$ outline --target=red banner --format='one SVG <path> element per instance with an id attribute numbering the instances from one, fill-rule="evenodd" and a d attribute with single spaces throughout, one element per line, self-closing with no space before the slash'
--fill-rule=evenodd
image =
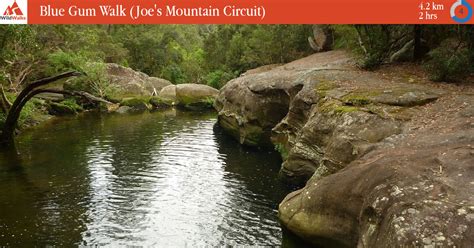
<path id="1" fill-rule="evenodd" d="M 460 23 L 473 24 L 472 11 L 472 0 L 439 0 L 435 1 L 399 0 L 296 0 L 151 0 L 2 0 L 0 7 L 0 19 L 1 23 L 20 20 L 32 24 L 179 24 L 315 24 L 453 24 Z"/>

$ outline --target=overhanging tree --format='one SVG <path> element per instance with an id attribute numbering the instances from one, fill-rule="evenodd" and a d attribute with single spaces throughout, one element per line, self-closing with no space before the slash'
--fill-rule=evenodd
<path id="1" fill-rule="evenodd" d="M 51 83 L 59 80 L 81 75 L 83 74 L 75 71 L 70 71 L 54 76 L 38 80 L 33 82 L 25 87 L 20 93 L 15 100 L 11 105 L 6 114 L 7 115 L 3 129 L 0 138 L 0 146 L 8 146 L 13 144 L 14 138 L 14 134 L 21 111 L 25 105 L 31 98 L 40 93 L 48 92 L 48 90 L 39 88 Z M 2 105 L 4 106 L 8 106 L 8 102 L 6 104 L 2 96 Z M 4 95 L 3 90 L 2 88 L 2 95 Z"/>

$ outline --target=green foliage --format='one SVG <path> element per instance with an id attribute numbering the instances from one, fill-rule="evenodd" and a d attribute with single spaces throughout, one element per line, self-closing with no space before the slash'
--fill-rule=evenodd
<path id="1" fill-rule="evenodd" d="M 83 107 L 78 104 L 74 98 L 68 98 L 63 101 L 60 103 L 71 108 L 78 112 L 82 112 L 84 110 Z"/>
<path id="2" fill-rule="evenodd" d="M 18 127 L 22 127 L 26 126 L 30 123 L 35 122 L 43 113 L 40 107 L 36 106 L 40 104 L 33 99 L 33 100 L 27 102 L 24 107 L 23 107 L 18 120 Z M 6 120 L 6 116 L 4 113 L 0 113 L 0 128 L 2 128 Z M 12 93 L 6 92 L 7 97 L 10 102 L 14 102 L 16 98 L 16 95 Z"/>
<path id="3" fill-rule="evenodd" d="M 202 41 L 203 37 L 200 33 L 200 26 L 196 25 L 156 25 L 150 26 L 141 25 L 137 26 L 114 26 L 114 31 L 110 34 L 117 40 L 121 42 L 128 50 L 128 63 L 131 68 L 141 71 L 151 76 L 162 77 L 176 84 L 183 83 L 201 83 L 203 78 L 204 73 L 202 65 L 203 59 Z"/>
<path id="4" fill-rule="evenodd" d="M 67 102 L 55 103 L 57 102 L 51 102 L 49 105 L 49 113 L 53 115 L 63 116 L 68 115 L 75 115 L 79 112 L 83 111 L 82 107 L 76 104 L 75 105 Z"/>
<path id="5" fill-rule="evenodd" d="M 217 70 L 210 73 L 206 76 L 206 79 L 207 85 L 217 89 L 220 89 L 223 85 L 224 87 L 225 83 L 236 77 L 236 75 L 232 73 L 221 70 Z"/>
<path id="6" fill-rule="evenodd" d="M 151 97 L 148 103 L 154 107 L 155 108 L 159 108 L 170 107 L 173 105 L 170 102 L 163 99 L 159 97 L 155 96 L 156 97 Z"/>
<path id="7" fill-rule="evenodd" d="M 207 97 L 205 100 L 205 105 L 210 108 L 211 108 L 213 107 L 215 102 L 215 98 L 211 97 Z"/>
<path id="8" fill-rule="evenodd" d="M 364 51 L 364 57 L 360 60 L 359 65 L 361 68 L 370 70 L 375 69 L 390 55 L 389 47 L 390 45 L 392 33 L 391 26 L 385 25 L 356 25 L 355 27 L 358 34 L 360 38 L 360 44 Z"/>
<path id="9" fill-rule="evenodd" d="M 137 97 L 133 98 L 127 98 L 123 100 L 122 101 L 120 104 L 122 106 L 134 107 L 146 105 L 150 100 L 150 97 Z"/>
<path id="10" fill-rule="evenodd" d="M 219 25 L 208 34 L 204 41 L 204 49 L 205 53 L 204 58 L 207 70 L 211 72 L 219 70 L 230 73 L 239 74 L 249 69 L 264 65 L 271 64 L 288 62 L 312 53 L 311 49 L 307 42 L 307 37 L 311 35 L 311 25 Z"/>
<path id="11" fill-rule="evenodd" d="M 331 27 L 333 28 L 334 32 L 334 48 L 337 49 L 347 49 L 357 51 L 358 53 L 362 52 L 359 50 L 361 49 L 358 43 L 358 36 L 357 31 L 354 26 L 355 25 L 332 25 Z"/>
<path id="12" fill-rule="evenodd" d="M 285 146 L 283 144 L 277 143 L 279 144 L 275 144 L 275 151 L 279 152 L 283 160 L 286 160 L 288 157 L 289 153 Z"/>
<path id="13" fill-rule="evenodd" d="M 86 55 L 79 53 L 68 53 L 61 50 L 49 55 L 48 60 L 50 67 L 50 73 L 54 74 L 65 71 L 72 70 L 83 72 L 85 76 L 79 78 L 71 79 L 65 87 L 71 90 L 79 90 L 86 91 L 103 98 L 109 95 L 113 95 L 116 90 L 110 83 L 106 76 L 106 65 L 101 62 L 92 62 Z"/>
<path id="14" fill-rule="evenodd" d="M 465 48 L 461 48 L 459 43 L 454 45 L 452 40 L 447 40 L 439 47 L 431 51 L 428 55 L 432 58 L 425 64 L 425 68 L 427 71 L 431 80 L 436 81 L 442 81 L 453 82 L 460 81 L 467 77 L 470 73 L 469 68 L 469 51 Z"/>

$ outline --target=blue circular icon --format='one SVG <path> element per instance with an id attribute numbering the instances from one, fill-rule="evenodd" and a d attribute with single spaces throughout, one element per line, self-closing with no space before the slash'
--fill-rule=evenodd
<path id="1" fill-rule="evenodd" d="M 471 5 L 465 0 L 457 0 L 451 7 L 450 14 L 453 20 L 459 23 L 464 23 L 470 20 L 472 16 L 473 12 Z M 456 16 L 456 8 L 460 7 L 461 6 L 462 6 L 466 8 L 467 13 L 465 17 L 460 17 Z"/>

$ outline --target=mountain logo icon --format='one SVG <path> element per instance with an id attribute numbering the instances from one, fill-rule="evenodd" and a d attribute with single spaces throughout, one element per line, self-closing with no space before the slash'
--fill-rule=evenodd
<path id="1" fill-rule="evenodd" d="M 3 15 L 6 16 L 23 16 L 23 12 L 22 11 L 18 5 L 16 1 L 17 0 L 14 0 L 14 3 L 10 6 L 8 6 Z"/>

